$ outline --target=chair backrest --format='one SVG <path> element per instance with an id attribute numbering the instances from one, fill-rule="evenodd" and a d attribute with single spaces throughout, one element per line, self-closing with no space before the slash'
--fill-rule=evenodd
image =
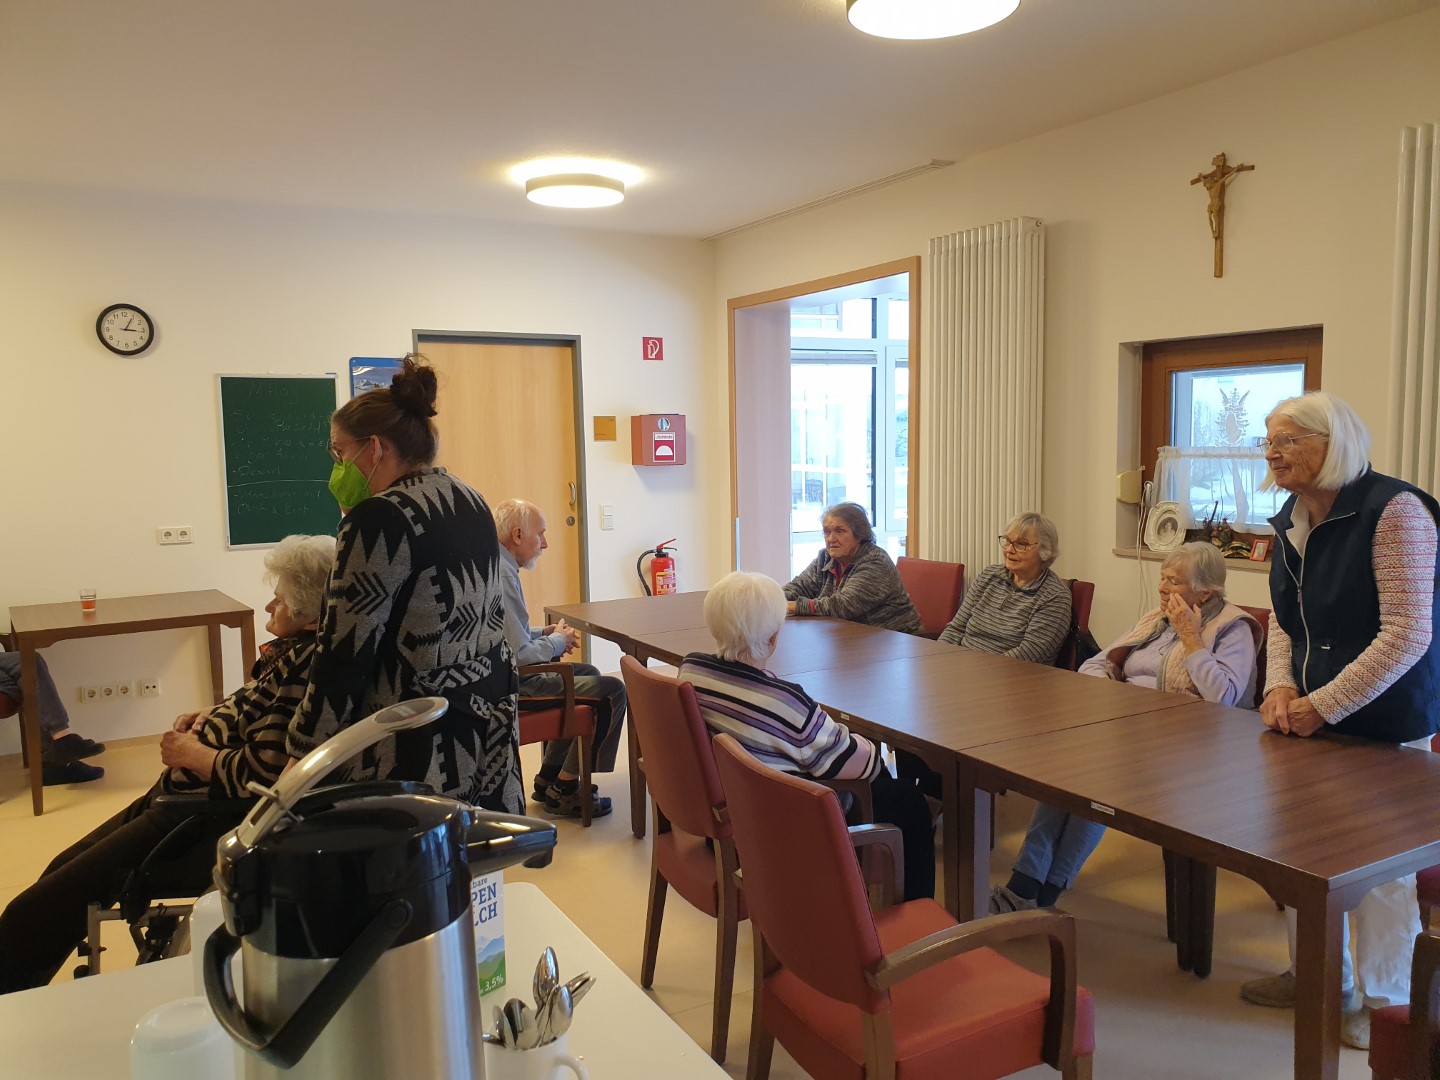
<path id="1" fill-rule="evenodd" d="M 715 759 L 729 798 L 734 837 L 742 869 L 744 894 L 750 916 L 773 954 L 789 972 L 819 992 L 874 1013 L 888 1004 L 888 994 L 870 988 L 863 973 L 878 963 L 883 954 L 845 822 L 835 793 L 822 785 L 770 769 L 748 754 L 732 736 L 721 734 L 714 738 Z"/>
<path id="2" fill-rule="evenodd" d="M 692 686 L 649 669 L 629 656 L 621 657 L 622 674 L 628 692 L 630 717 L 639 741 L 647 783 L 657 807 L 674 826 L 693 835 L 718 839 L 731 837 L 724 790 L 716 769 L 709 733 L 704 722 Z"/>
<path id="3" fill-rule="evenodd" d="M 1090 634 L 1089 622 L 1095 587 L 1094 583 L 1077 579 L 1061 579 L 1066 581 L 1071 593 L 1072 605 L 1071 627 L 1055 660 L 1055 667 L 1075 671 L 1086 658 L 1080 655 L 1080 636 Z"/>
<path id="4" fill-rule="evenodd" d="M 1268 648 L 1268 630 L 1272 613 L 1270 608 L 1237 605 L 1257 620 L 1262 632 L 1256 659 L 1256 672 L 1254 708 L 1260 708 L 1264 697 Z"/>
<path id="5" fill-rule="evenodd" d="M 895 563 L 902 582 L 921 619 L 923 637 L 936 638 L 944 630 L 959 609 L 964 593 L 964 564 L 900 556 Z"/>

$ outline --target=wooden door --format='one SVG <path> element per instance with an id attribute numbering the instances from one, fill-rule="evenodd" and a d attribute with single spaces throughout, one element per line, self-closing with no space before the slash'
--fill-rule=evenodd
<path id="1" fill-rule="evenodd" d="M 480 492 L 492 509 L 507 498 L 523 498 L 537 505 L 546 517 L 548 547 L 533 569 L 521 575 L 532 625 L 542 624 L 544 605 L 585 600 L 583 566 L 585 541 L 580 493 L 581 474 L 576 439 L 575 353 L 569 345 L 428 340 L 422 336 L 418 348 L 430 361 L 439 379 L 436 422 L 439 432 L 438 463 Z"/>

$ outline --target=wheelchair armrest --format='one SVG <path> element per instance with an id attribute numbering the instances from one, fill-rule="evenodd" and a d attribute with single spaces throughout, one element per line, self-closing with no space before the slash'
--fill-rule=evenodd
<path id="1" fill-rule="evenodd" d="M 254 798 L 234 799 L 212 799 L 202 792 L 189 792 L 191 793 L 160 794 L 153 799 L 151 805 L 157 809 L 161 809 L 187 817 L 194 815 L 208 815 L 220 813 L 231 814 L 242 814 L 254 805 Z"/>

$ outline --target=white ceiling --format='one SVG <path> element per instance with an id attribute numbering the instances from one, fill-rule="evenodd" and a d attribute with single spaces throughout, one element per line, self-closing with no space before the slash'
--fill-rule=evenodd
<path id="1" fill-rule="evenodd" d="M 703 237 L 935 159 L 961 160 L 985 149 L 1094 116 L 1431 6 L 1436 0 L 1024 0 L 1013 18 L 974 35 L 937 42 L 895 42 L 867 37 L 848 27 L 844 0 L 239 0 L 0 0 L 0 180 L 237 200 L 450 215 Z M 646 174 L 618 208 L 569 212 L 530 205 L 507 171 L 521 160 L 554 153 L 622 159 Z"/>

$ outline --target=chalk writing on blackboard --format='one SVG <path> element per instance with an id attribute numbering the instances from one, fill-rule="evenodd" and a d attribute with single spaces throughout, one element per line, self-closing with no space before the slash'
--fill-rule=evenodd
<path id="1" fill-rule="evenodd" d="M 339 511 L 327 488 L 331 462 L 328 452 L 329 421 L 337 403 L 335 376 L 218 376 L 224 472 L 227 539 L 230 547 L 274 544 L 290 533 L 333 534 L 338 526 Z"/>

